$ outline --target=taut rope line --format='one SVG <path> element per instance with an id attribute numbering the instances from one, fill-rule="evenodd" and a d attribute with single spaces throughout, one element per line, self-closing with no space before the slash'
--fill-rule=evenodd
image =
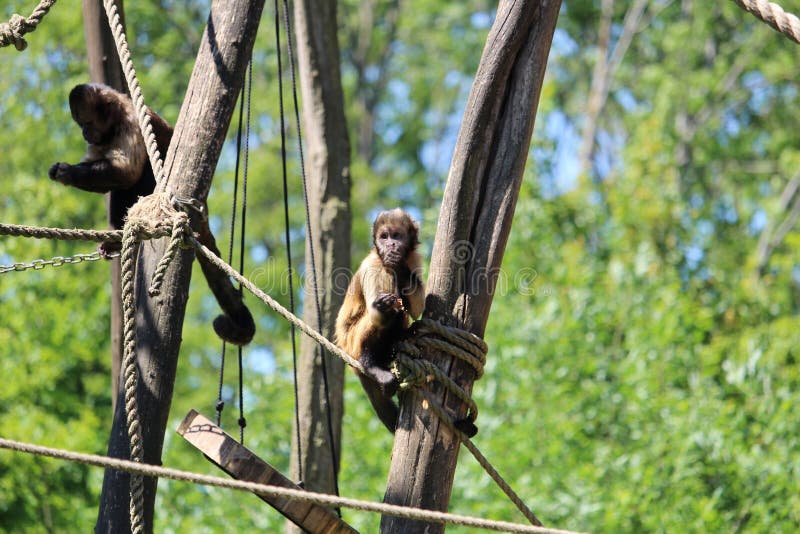
<path id="1" fill-rule="evenodd" d="M 441 523 L 447 523 L 505 532 L 543 534 L 579 534 L 572 531 L 540 527 L 471 517 L 455 514 L 381 503 L 377 503 L 313 492 L 193 473 L 185 471 L 110 457 L 75 452 L 52 448 L 0 438 L 0 448 L 110 469 L 134 473 L 143 476 L 164 478 L 191 483 L 249 492 L 270 497 L 278 497 L 305 501 L 331 507 L 339 506 L 358 510 Z"/>
<path id="2" fill-rule="evenodd" d="M 738 5 L 772 27 L 776 30 L 795 42 L 800 44 L 800 19 L 796 16 L 787 12 L 778 4 L 764 0 L 732 0 Z"/>

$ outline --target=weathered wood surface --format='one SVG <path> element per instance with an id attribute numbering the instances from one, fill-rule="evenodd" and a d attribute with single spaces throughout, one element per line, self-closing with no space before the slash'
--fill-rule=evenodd
<path id="1" fill-rule="evenodd" d="M 208 459 L 235 479 L 286 488 L 301 490 L 301 488 L 251 451 L 239 443 L 210 420 L 192 409 L 176 431 L 186 440 L 206 455 Z M 356 532 L 334 513 L 319 505 L 294 499 L 257 495 L 298 526 L 310 533 L 327 534 L 344 534 Z"/>
<path id="2" fill-rule="evenodd" d="M 431 260 L 424 316 L 483 336 L 522 178 L 547 59 L 561 0 L 502 0 L 499 5 L 496 20 L 489 34 L 467 105 L 444 194 Z M 448 510 L 459 446 L 450 431 L 411 394 L 401 396 L 401 411 L 392 454 L 392 462 L 384 502 L 443 511 Z M 442 353 L 431 353 L 424 356 L 446 371 L 466 392 L 471 392 L 475 373 L 470 367 Z M 384 515 L 381 524 L 381 533 L 443 532 L 445 526 Z M 465 416 L 465 408 L 455 396 L 446 394 L 438 385 L 431 388 L 435 399 L 456 419 Z"/>
<path id="3" fill-rule="evenodd" d="M 167 180 L 158 187 L 180 197 L 205 202 L 227 129 L 241 88 L 262 12 L 264 0 L 233 2 L 213 0 L 195 65 L 164 166 Z M 150 299 L 147 289 L 156 266 L 166 249 L 166 239 L 144 242 L 140 248 L 136 282 L 136 349 L 140 378 L 137 391 L 145 463 L 159 465 L 172 396 L 191 271 L 192 251 L 180 250 L 164 276 L 161 295 Z M 106 469 L 95 532 L 123 533 L 130 532 L 129 505 L 130 474 Z M 129 451 L 123 391 L 119 390 L 118 397 L 108 450 L 109 457 L 129 458 Z M 144 527 L 146 532 L 152 532 L 157 479 L 144 478 Z M 192 212 L 193 224 L 197 223 L 199 214 Z"/>
<path id="4" fill-rule="evenodd" d="M 302 0 L 294 2 L 294 15 L 300 88 L 302 93 L 302 129 L 305 146 L 310 235 L 314 238 L 306 240 L 305 273 L 316 272 L 318 292 L 314 291 L 313 279 L 309 274 L 305 276 L 303 319 L 329 339 L 333 338 L 336 316 L 345 295 L 341 282 L 337 285 L 336 275 L 350 267 L 350 151 L 339 65 L 339 49 L 337 35 L 336 0 Z M 298 413 L 292 438 L 291 475 L 296 480 L 302 480 L 306 488 L 312 491 L 333 494 L 337 489 L 336 479 L 341 448 L 341 425 L 343 410 L 344 362 L 325 352 L 312 338 L 302 335 L 297 369 Z M 314 252 L 315 266 L 311 261 L 311 245 Z M 289 526 L 286 533 L 298 531 Z M 325 377 L 328 385 L 326 396 Z"/>

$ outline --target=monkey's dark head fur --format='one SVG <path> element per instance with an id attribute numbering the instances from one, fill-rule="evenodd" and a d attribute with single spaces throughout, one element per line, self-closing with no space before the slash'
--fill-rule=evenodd
<path id="1" fill-rule="evenodd" d="M 418 244 L 419 225 L 408 213 L 398 207 L 394 209 L 381 212 L 376 218 L 373 224 L 372 236 L 375 249 L 385 266 L 394 268 L 402 265 L 404 261 L 416 248 Z"/>
<path id="2" fill-rule="evenodd" d="M 118 133 L 120 125 L 126 123 L 125 119 L 128 111 L 130 99 L 125 95 L 105 85 L 97 83 L 76 85 L 69 94 L 69 104 L 73 119 L 81 127 L 83 136 L 88 143 L 98 145 L 104 145 L 110 143 Z"/>

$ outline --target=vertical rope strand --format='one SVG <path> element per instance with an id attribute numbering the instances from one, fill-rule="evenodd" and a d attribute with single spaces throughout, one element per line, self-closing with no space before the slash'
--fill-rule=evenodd
<path id="1" fill-rule="evenodd" d="M 128 224 L 124 227 L 121 259 L 122 281 L 123 319 L 124 330 L 123 361 L 126 420 L 130 445 L 130 460 L 143 463 L 142 436 L 136 394 L 139 377 L 135 348 L 136 342 L 135 329 L 134 276 L 135 272 L 134 263 L 138 244 L 137 231 L 133 224 Z M 143 533 L 143 476 L 139 474 L 130 474 L 130 510 L 131 532 L 136 534 Z"/>
<path id="2" fill-rule="evenodd" d="M 278 80 L 281 147 L 282 173 L 284 204 L 285 239 L 287 254 L 289 297 L 290 312 L 295 313 L 294 300 L 293 273 L 291 249 L 288 195 L 286 133 L 286 126 L 283 95 L 283 71 L 281 55 L 282 51 L 280 36 L 280 22 L 278 0 L 274 0 Z M 295 437 L 297 445 L 297 471 L 299 480 L 303 481 L 302 447 L 300 427 L 299 406 L 298 373 L 295 325 L 291 324 L 290 331 L 293 365 L 294 408 L 295 424 Z"/>
<path id="3" fill-rule="evenodd" d="M 246 97 L 245 136 L 244 143 L 244 158 L 242 192 L 242 214 L 241 218 L 239 268 L 240 272 L 244 272 L 246 225 L 247 193 L 249 162 L 249 141 L 250 131 L 251 109 L 252 69 L 252 59 L 248 64 L 247 74 Z M 246 425 L 246 421 L 244 413 L 244 398 L 243 391 L 244 387 L 243 378 L 243 347 L 238 345 L 239 381 L 239 398 L 240 416 L 239 420 L 240 434 L 240 442 L 244 445 L 244 429 Z M 243 289 L 239 283 L 239 291 L 242 295 Z"/>
<path id="4" fill-rule="evenodd" d="M 239 104 L 239 113 L 236 144 L 236 153 L 234 175 L 234 186 L 232 198 L 231 213 L 231 220 L 229 228 L 230 239 L 228 249 L 228 263 L 232 264 L 233 251 L 236 225 L 236 217 L 238 198 L 239 174 L 240 161 L 242 142 L 242 133 L 244 102 L 244 95 L 241 94 Z M 217 425 L 221 427 L 221 418 L 224 407 L 224 402 L 222 398 L 224 382 L 224 368 L 227 344 L 225 340 L 222 340 L 218 387 L 218 395 L 217 402 L 215 407 L 217 411 Z M 242 289 L 240 282 L 238 288 L 241 295 Z"/>
<path id="5" fill-rule="evenodd" d="M 164 172 L 161 157 L 147 111 L 131 57 L 124 30 L 117 7 L 113 0 L 104 0 L 103 3 L 112 33 L 114 37 L 123 70 L 146 147 L 148 155 L 154 174 L 157 183 L 161 184 L 164 180 Z"/>

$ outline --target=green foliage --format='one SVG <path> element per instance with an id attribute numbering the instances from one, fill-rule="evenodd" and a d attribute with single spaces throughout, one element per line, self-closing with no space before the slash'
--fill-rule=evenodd
<path id="1" fill-rule="evenodd" d="M 800 165 L 795 46 L 730 3 L 652 2 L 611 82 L 609 97 L 599 117 L 595 159 L 587 176 L 571 177 L 596 58 L 600 1 L 564 1 L 541 101 L 531 153 L 486 337 L 491 349 L 486 374 L 474 387 L 481 412 L 476 443 L 547 525 L 596 532 L 792 532 L 800 526 L 797 480 L 800 475 L 800 376 L 797 369 L 800 235 L 793 227 L 759 271 L 757 249 L 762 234 L 778 226 L 785 215 L 780 196 Z M 376 209 L 400 204 L 416 209 L 422 221 L 423 250 L 430 250 L 444 181 L 461 114 L 491 20 L 493 2 L 399 2 L 347 2 L 339 4 L 342 71 L 352 149 L 354 262 L 369 248 L 369 221 Z M 99 262 L 0 275 L 1 436 L 93 453 L 104 453 L 110 425 L 108 263 Z M 88 78 L 79 11 L 58 3 L 33 35 L 25 52 L 0 49 L 0 221 L 79 228 L 105 226 L 102 198 L 49 182 L 45 174 L 51 162 L 78 160 L 84 146 L 65 105 L 68 89 Z M 245 273 L 288 307 L 273 13 L 268 5 L 254 52 Z M 93 525 L 102 478 L 101 470 L 0 451 L 0 526 L 14 532 L 86 531 Z M 177 117 L 207 14 L 208 2 L 127 2 L 126 17 L 135 61 L 147 102 L 173 122 Z M 258 323 L 257 338 L 244 352 L 245 444 L 285 473 L 289 470 L 293 399 L 289 330 L 284 322 L 248 297 Z M 217 475 L 219 471 L 171 431 L 191 407 L 213 417 L 221 347 L 209 325 L 218 310 L 198 270 L 193 275 L 174 398 L 164 449 L 164 465 Z M 284 519 L 253 496 L 161 480 L 156 513 L 158 532 L 278 531 Z M 353 375 L 347 375 L 340 485 L 343 496 L 382 500 L 393 442 L 373 414 Z M 450 510 L 516 522 L 523 519 L 466 452 L 460 459 Z M 210 197 L 211 224 L 227 257 L 235 159 L 235 125 L 226 143 Z M 304 209 L 292 112 L 288 112 L 290 209 L 295 277 L 302 275 Z M 0 237 L 0 264 L 90 252 L 95 245 Z M 237 434 L 238 394 L 236 353 L 226 354 L 223 427 Z M 344 518 L 364 533 L 378 531 L 378 516 L 345 510 Z M 612 22 L 612 49 L 631 3 L 616 2 Z"/>

